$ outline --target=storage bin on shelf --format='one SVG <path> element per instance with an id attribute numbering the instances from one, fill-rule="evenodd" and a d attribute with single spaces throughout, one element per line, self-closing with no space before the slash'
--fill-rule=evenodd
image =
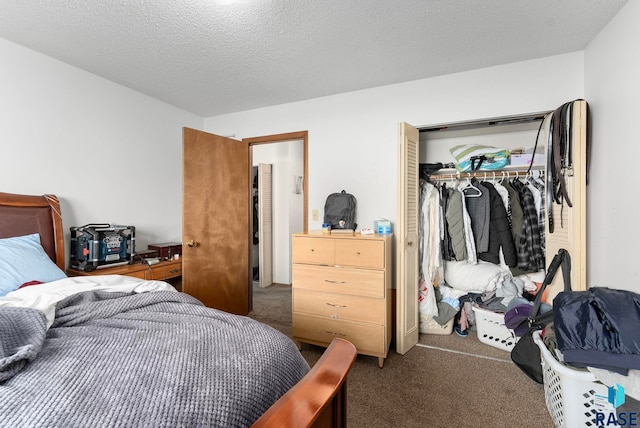
<path id="1" fill-rule="evenodd" d="M 513 331 L 507 328 L 504 323 L 504 314 L 495 312 L 482 308 L 476 306 L 472 306 L 475 317 L 478 338 L 481 342 L 506 351 L 511 351 L 515 345 L 518 339 L 515 335 Z"/>
<path id="2" fill-rule="evenodd" d="M 454 322 L 453 318 L 443 325 L 440 324 L 431 317 L 426 315 L 420 314 L 419 319 L 419 332 L 421 333 L 439 335 L 448 335 L 453 332 Z"/>
<path id="3" fill-rule="evenodd" d="M 612 412 L 615 418 L 615 410 L 612 405 L 608 403 L 608 387 L 598 381 L 594 375 L 587 371 L 577 370 L 560 363 L 550 352 L 541 337 L 541 331 L 534 331 L 533 336 L 534 341 L 540 349 L 543 375 L 545 399 L 546 405 L 556 427 L 561 428 L 586 427 L 597 427 L 595 415 L 599 412 L 604 413 L 599 420 L 606 423 L 609 419 Z"/>

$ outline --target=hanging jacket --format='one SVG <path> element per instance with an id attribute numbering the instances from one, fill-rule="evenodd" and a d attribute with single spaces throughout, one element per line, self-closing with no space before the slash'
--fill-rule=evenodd
<path id="1" fill-rule="evenodd" d="M 503 183 L 503 185 L 507 190 L 509 194 L 509 206 L 511 217 L 511 229 L 514 242 L 516 246 L 516 251 L 520 241 L 520 237 L 523 232 L 524 217 L 519 195 L 518 193 L 508 181 Z"/>
<path id="2" fill-rule="evenodd" d="M 454 255 L 455 260 L 462 261 L 467 259 L 463 214 L 463 197 L 461 192 L 454 188 L 448 189 L 449 194 L 447 208 L 445 213 L 450 240 Z"/>
<path id="3" fill-rule="evenodd" d="M 466 206 L 466 199 L 462 190 L 459 188 L 457 189 L 461 196 L 462 211 L 463 217 L 464 233 L 466 248 L 467 259 L 466 259 L 468 263 L 475 264 L 477 263 L 477 253 L 475 245 L 475 240 L 472 228 L 471 219 L 468 213 Z"/>
<path id="4" fill-rule="evenodd" d="M 468 214 L 470 218 L 475 242 L 476 249 L 478 253 L 484 252 L 488 251 L 489 239 L 490 213 L 490 197 L 487 189 L 483 186 L 473 177 L 470 184 L 476 188 L 468 187 L 464 187 L 463 192 L 465 196 L 465 202 Z"/>
<path id="5" fill-rule="evenodd" d="M 481 184 L 488 190 L 490 201 L 490 216 L 489 239 L 488 251 L 478 254 L 479 259 L 496 264 L 500 264 L 500 251 L 501 247 L 504 257 L 504 261 L 507 266 L 512 267 L 517 266 L 517 254 L 508 220 L 506 211 L 501 197 L 490 182 L 482 182 Z"/>
<path id="6" fill-rule="evenodd" d="M 441 246 L 442 256 L 444 260 L 455 260 L 454 252 L 449 232 L 447 221 L 446 213 L 448 209 L 449 199 L 449 192 L 446 187 L 446 183 L 444 183 L 439 187 L 440 193 L 441 215 L 441 220 L 443 223 L 442 235 L 442 239 Z"/>

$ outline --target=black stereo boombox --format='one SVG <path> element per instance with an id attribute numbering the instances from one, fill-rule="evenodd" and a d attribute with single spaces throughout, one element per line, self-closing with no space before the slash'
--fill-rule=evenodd
<path id="1" fill-rule="evenodd" d="M 80 227 L 71 227 L 70 252 L 70 268 L 86 271 L 123 264 L 132 263 L 135 252 L 135 227 L 109 224 L 88 224 Z"/>

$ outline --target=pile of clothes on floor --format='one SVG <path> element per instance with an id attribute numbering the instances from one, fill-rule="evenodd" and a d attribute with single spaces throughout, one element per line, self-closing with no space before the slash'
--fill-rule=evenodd
<path id="1" fill-rule="evenodd" d="M 475 326 L 474 314 L 471 308 L 475 305 L 494 312 L 503 313 L 516 305 L 525 303 L 531 304 L 544 278 L 544 271 L 513 276 L 512 271 L 507 267 L 480 260 L 475 264 L 453 261 L 446 262 L 443 276 L 445 281 L 435 285 L 421 278 L 419 285 L 419 298 L 420 332 L 425 333 L 431 333 L 434 321 L 443 326 L 453 322 L 453 326 L 456 333 L 461 336 L 466 336 L 469 330 L 473 330 Z M 550 305 L 543 303 L 540 310 L 541 314 L 552 309 Z"/>

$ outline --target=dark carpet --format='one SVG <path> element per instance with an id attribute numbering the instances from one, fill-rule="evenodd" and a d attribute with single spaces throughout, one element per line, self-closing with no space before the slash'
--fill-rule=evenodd
<path id="1" fill-rule="evenodd" d="M 510 428 L 514 427 L 547 428 L 554 426 L 545 404 L 543 386 L 532 381 L 511 362 L 509 352 L 479 342 L 475 333 L 471 332 L 468 337 L 463 338 L 454 334 L 445 336 L 421 334 L 419 344 L 404 355 L 395 353 L 393 343 L 383 368 L 378 368 L 378 358 L 358 355 L 347 380 L 347 420 L 349 428 L 406 427 L 475 427 Z M 276 284 L 262 289 L 254 287 L 254 309 L 248 316 L 268 324 L 291 337 L 291 286 Z M 302 354 L 311 366 L 317 361 L 324 348 L 304 343 Z"/>

